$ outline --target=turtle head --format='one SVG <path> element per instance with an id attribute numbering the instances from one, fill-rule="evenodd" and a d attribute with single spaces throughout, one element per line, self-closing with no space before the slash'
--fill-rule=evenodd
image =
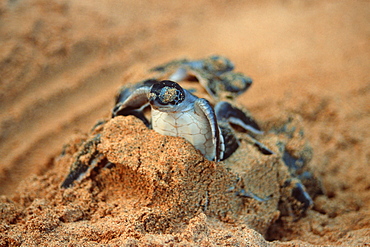
<path id="1" fill-rule="evenodd" d="M 152 85 L 148 98 L 150 103 L 153 108 L 162 111 L 170 112 L 173 111 L 177 111 L 181 108 L 181 104 L 185 99 L 185 92 L 183 88 L 177 83 L 169 80 L 163 80 Z"/>

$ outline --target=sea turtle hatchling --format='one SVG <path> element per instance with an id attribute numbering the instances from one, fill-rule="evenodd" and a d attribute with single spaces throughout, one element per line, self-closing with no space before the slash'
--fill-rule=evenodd
<path id="1" fill-rule="evenodd" d="M 231 124 L 238 126 L 252 134 L 258 135 L 263 133 L 258 125 L 247 111 L 236 106 L 231 100 L 248 89 L 252 82 L 250 78 L 240 73 L 233 72 L 234 66 L 227 58 L 220 56 L 211 56 L 205 59 L 192 61 L 184 59 L 174 61 L 154 68 L 150 71 L 155 73 L 152 78 L 137 83 L 124 85 L 120 90 L 116 98 L 116 104 L 112 111 L 112 118 L 120 115 L 125 116 L 132 115 L 140 119 L 148 128 L 152 128 L 162 134 L 166 135 L 183 137 L 193 144 L 208 160 L 218 161 L 226 159 L 239 147 L 239 141 L 236 137 Z M 87 141 L 78 153 L 67 177 L 62 184 L 63 188 L 70 187 L 74 181 L 81 179 L 89 171 L 93 169 L 96 164 L 100 162 L 101 156 L 94 151 L 100 140 L 100 133 Z M 250 141 L 265 155 L 274 153 L 250 135 Z M 207 100 L 193 95 L 194 88 L 199 85 L 206 91 L 205 97 L 210 96 Z M 174 81 L 175 79 L 182 82 L 191 80 L 196 81 L 188 91 Z M 81 161 L 79 157 L 91 153 L 88 163 Z M 151 108 L 150 116 L 146 113 Z"/>
<path id="2" fill-rule="evenodd" d="M 163 135 L 178 136 L 185 138 L 209 160 L 214 161 L 225 160 L 237 150 L 240 144 L 234 129 L 241 130 L 247 133 L 248 139 L 263 155 L 270 155 L 275 153 L 258 140 L 263 132 L 247 110 L 236 105 L 234 99 L 249 88 L 252 83 L 250 78 L 242 74 L 233 71 L 234 67 L 230 60 L 221 56 L 211 56 L 205 59 L 192 61 L 184 59 L 175 61 L 156 67 L 151 70 L 154 74 L 151 78 L 137 83 L 124 85 L 120 90 L 116 98 L 116 103 L 112 111 L 112 118 L 120 115 L 125 116 L 132 115 L 138 118 L 148 127 Z M 86 141 L 77 153 L 68 175 L 62 184 L 62 188 L 69 188 L 74 181 L 78 180 L 98 165 L 108 167 L 113 166 L 97 151 L 96 147 L 100 142 L 100 134 L 96 134 L 93 138 Z M 290 171 L 294 180 L 287 180 L 284 186 L 292 186 L 292 196 L 303 205 L 303 212 L 312 205 L 312 200 L 297 176 L 302 167 L 296 165 L 302 162 L 291 157 L 282 146 L 283 160 Z M 261 198 L 248 191 L 241 190 L 234 193 L 239 196 L 252 198 L 261 201 L 268 200 L 265 198 Z M 185 84 L 191 81 L 190 85 L 185 90 Z M 203 90 L 204 94 L 194 95 Z M 83 159 L 79 157 L 89 157 Z"/>
<path id="3" fill-rule="evenodd" d="M 134 115 L 143 121 L 147 126 L 164 135 L 177 136 L 185 138 L 209 160 L 219 161 L 227 158 L 238 148 L 239 144 L 230 124 L 237 125 L 247 131 L 257 134 L 263 133 L 257 124 L 247 112 L 233 105 L 232 99 L 249 88 L 252 82 L 250 78 L 240 73 L 233 72 L 233 64 L 227 59 L 220 56 L 212 56 L 203 60 L 190 61 L 186 60 L 179 60 L 152 69 L 152 71 L 160 72 L 160 76 L 131 85 L 127 85 L 122 88 L 116 100 L 116 105 L 113 110 L 112 117 L 119 115 Z M 196 96 L 172 80 L 182 81 L 186 80 L 193 75 L 212 97 L 214 105 L 214 109 L 208 100 Z M 274 153 L 255 139 L 251 137 L 255 145 L 266 155 Z M 146 117 L 144 111 L 149 104 L 151 108 L 151 122 Z M 169 78 L 169 80 L 158 81 L 161 78 Z"/>
<path id="4" fill-rule="evenodd" d="M 234 137 L 228 121 L 234 117 L 243 116 L 234 122 L 247 129 L 252 129 L 259 133 L 260 131 L 256 123 L 242 113 L 240 109 L 233 107 L 230 103 L 223 101 L 216 104 L 215 111 L 206 99 L 196 97 L 187 90 L 182 88 L 178 83 L 169 80 L 157 81 L 153 79 L 135 85 L 134 90 L 129 93 L 124 88 L 118 98 L 118 102 L 113 111 L 113 117 L 119 115 L 134 115 L 139 117 L 145 123 L 149 123 L 143 112 L 143 108 L 150 103 L 151 109 L 151 124 L 153 129 L 160 134 L 166 135 L 183 137 L 191 143 L 209 160 L 219 161 L 226 158 L 235 151 L 238 146 L 237 139 Z M 267 154 L 273 153 L 258 143 Z"/>

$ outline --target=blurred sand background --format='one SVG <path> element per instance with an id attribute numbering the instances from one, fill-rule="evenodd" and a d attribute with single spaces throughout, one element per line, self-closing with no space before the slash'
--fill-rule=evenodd
<path id="1" fill-rule="evenodd" d="M 117 89 L 141 71 L 171 60 L 184 57 L 192 59 L 202 58 L 212 54 L 224 55 L 234 62 L 237 70 L 250 76 L 255 80 L 250 90 L 239 98 L 240 103 L 245 105 L 261 123 L 288 111 L 300 114 L 304 122 L 307 136 L 314 148 L 314 159 L 311 164 L 316 173 L 322 180 L 327 198 L 317 198 L 315 210 L 330 214 L 331 222 L 323 224 L 320 233 L 309 233 L 317 236 L 316 244 L 346 236 L 349 231 L 362 230 L 362 236 L 368 236 L 370 214 L 370 130 L 370 1 L 303 1 L 299 0 L 261 1 L 121 1 L 117 0 L 99 1 L 65 1 L 19 0 L 0 2 L 0 194 L 11 195 L 21 181 L 35 174 L 41 174 L 47 170 L 55 156 L 61 152 L 63 146 L 75 132 L 87 132 L 98 119 L 109 116 Z M 279 238 L 283 240 L 299 239 L 310 241 L 301 230 L 294 230 Z M 331 237 L 323 237 L 327 233 L 337 232 Z M 305 224 L 301 222 L 294 226 L 298 229 Z"/>

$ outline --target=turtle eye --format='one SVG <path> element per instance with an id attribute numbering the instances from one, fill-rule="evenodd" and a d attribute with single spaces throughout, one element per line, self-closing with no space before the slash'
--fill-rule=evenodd
<path id="1" fill-rule="evenodd" d="M 158 103 L 162 105 L 177 105 L 182 102 L 185 98 L 185 94 L 184 90 L 180 85 L 175 82 L 167 80 L 166 80 L 153 84 L 153 85 L 150 92 L 149 99 L 150 103 L 154 102 Z"/>

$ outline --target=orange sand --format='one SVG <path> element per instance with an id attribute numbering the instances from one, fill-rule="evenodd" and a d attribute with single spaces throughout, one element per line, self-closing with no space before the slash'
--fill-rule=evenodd
<path id="1" fill-rule="evenodd" d="M 54 245 L 174 245 L 280 245 L 339 244 L 356 246 L 370 244 L 370 132 L 370 92 L 369 79 L 370 57 L 370 4 L 365 1 L 199 1 L 195 2 L 169 1 L 126 1 L 110 0 L 103 3 L 91 1 L 27 0 L 0 2 L 0 193 L 0 246 L 8 246 L 49 244 Z M 134 118 L 119 118 L 109 122 L 103 131 L 105 140 L 98 147 L 107 157 L 123 165 L 91 175 L 73 188 L 61 190 L 60 185 L 68 172 L 73 156 L 82 141 L 89 137 L 88 132 L 97 120 L 107 118 L 114 102 L 114 95 L 121 84 L 141 80 L 148 68 L 181 57 L 197 59 L 212 54 L 225 55 L 235 63 L 237 70 L 253 77 L 254 83 L 250 90 L 239 98 L 239 102 L 249 109 L 265 130 L 278 125 L 290 114 L 297 114 L 302 120 L 302 127 L 313 149 L 313 157 L 308 166 L 322 182 L 324 193 L 314 199 L 314 206 L 300 221 L 279 215 L 275 199 L 262 203 L 222 193 L 237 171 L 245 175 L 247 186 L 261 193 L 285 195 L 275 187 L 282 181 L 275 174 L 284 174 L 278 165 L 263 176 L 264 170 L 258 170 L 263 160 L 252 150 L 247 154 L 251 165 L 245 171 L 233 161 L 217 164 L 207 161 L 187 143 L 179 138 L 163 137 L 137 123 Z M 123 130 L 125 137 L 116 134 L 121 120 L 131 127 Z M 130 149 L 122 156 L 117 154 L 124 142 Z M 302 144 L 290 142 L 292 150 Z M 59 156 L 65 143 L 66 156 Z M 273 137 L 267 136 L 265 142 L 274 141 Z"/>

